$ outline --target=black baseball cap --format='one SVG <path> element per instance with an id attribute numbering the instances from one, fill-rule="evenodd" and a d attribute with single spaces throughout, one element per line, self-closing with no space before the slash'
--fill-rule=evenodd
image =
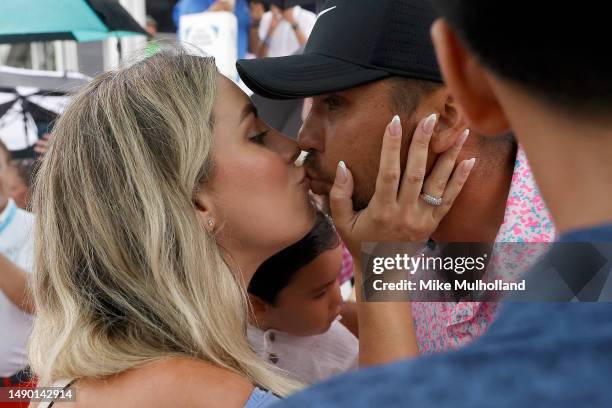
<path id="1" fill-rule="evenodd" d="M 256 93 L 262 96 L 275 99 L 303 98 L 343 90 L 392 76 L 399 76 L 442 83 L 442 80 L 430 35 L 430 28 L 437 15 L 428 0 L 329 0 L 324 5 L 307 43 L 303 54 L 282 57 L 241 60 L 237 62 L 238 73 L 246 85 Z"/>

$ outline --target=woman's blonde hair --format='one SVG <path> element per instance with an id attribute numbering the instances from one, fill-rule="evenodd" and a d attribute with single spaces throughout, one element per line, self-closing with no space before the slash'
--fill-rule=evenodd
<path id="1" fill-rule="evenodd" d="M 229 269 L 212 235 L 200 223 L 193 202 L 194 192 L 209 180 L 214 169 L 211 162 L 213 115 L 217 72 L 213 59 L 191 55 L 180 49 L 167 49 L 123 69 L 100 75 L 75 96 L 53 130 L 52 145 L 44 160 L 36 182 L 34 208 L 37 215 L 35 262 L 33 289 L 37 313 L 29 347 L 31 365 L 43 385 L 65 378 L 103 377 L 171 356 L 197 358 L 247 377 L 255 384 L 284 396 L 296 390 L 296 384 L 259 358 L 250 348 L 245 335 L 248 305 L 243 284 Z"/>

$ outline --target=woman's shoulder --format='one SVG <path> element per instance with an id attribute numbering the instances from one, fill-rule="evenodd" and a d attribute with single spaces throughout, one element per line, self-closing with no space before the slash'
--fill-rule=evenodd
<path id="1" fill-rule="evenodd" d="M 149 369 L 158 377 L 160 382 L 166 382 L 170 385 L 166 388 L 170 393 L 169 406 L 176 406 L 176 399 L 171 396 L 175 390 L 185 394 L 183 398 L 186 403 L 197 402 L 197 406 L 208 407 L 243 407 L 253 390 L 253 384 L 246 378 L 227 369 L 221 368 L 200 360 L 184 358 L 171 358 L 153 365 Z"/>
<path id="2" fill-rule="evenodd" d="M 131 369 L 106 380 L 85 379 L 79 380 L 74 386 L 78 404 L 70 403 L 71 408 L 85 407 L 110 406 L 174 407 L 178 406 L 212 408 L 242 408 L 250 398 L 254 388 L 249 380 L 235 373 L 200 360 L 176 357 L 157 361 L 138 368 Z M 64 408 L 61 403 L 56 408 Z"/>

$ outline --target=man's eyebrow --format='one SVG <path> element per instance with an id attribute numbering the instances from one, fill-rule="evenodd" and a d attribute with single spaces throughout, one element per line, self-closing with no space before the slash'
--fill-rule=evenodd
<path id="1" fill-rule="evenodd" d="M 336 282 L 337 280 L 337 278 L 334 279 L 310 291 L 311 294 L 315 294 L 330 286 Z"/>
<path id="2" fill-rule="evenodd" d="M 240 122 L 241 124 L 248 115 L 252 113 L 255 117 L 258 117 L 258 113 L 257 108 L 251 103 L 247 103 L 244 107 L 241 113 L 240 118 Z"/>

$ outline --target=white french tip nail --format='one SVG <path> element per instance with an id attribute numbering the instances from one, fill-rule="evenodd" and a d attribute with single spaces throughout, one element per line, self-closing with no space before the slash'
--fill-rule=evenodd
<path id="1" fill-rule="evenodd" d="M 432 113 L 432 114 L 428 116 L 423 124 L 423 130 L 427 135 L 431 135 L 433 133 L 437 120 L 437 115 L 436 113 Z"/>
<path id="2" fill-rule="evenodd" d="M 338 166 L 339 171 L 337 173 L 337 178 L 338 182 L 342 184 L 345 183 L 348 178 L 348 172 L 345 164 L 344 161 L 339 161 Z"/>
<path id="3" fill-rule="evenodd" d="M 401 137 L 402 132 L 400 119 L 399 115 L 395 115 L 392 119 L 389 129 L 390 131 L 390 135 L 397 138 Z"/>
<path id="4" fill-rule="evenodd" d="M 462 133 L 458 141 L 457 146 L 459 147 L 463 146 L 464 143 L 467 139 L 470 133 L 470 131 L 469 129 L 465 129 Z"/>
<path id="5" fill-rule="evenodd" d="M 474 158 L 469 159 L 466 163 L 466 171 L 471 171 L 475 164 L 476 160 L 475 156 Z"/>

